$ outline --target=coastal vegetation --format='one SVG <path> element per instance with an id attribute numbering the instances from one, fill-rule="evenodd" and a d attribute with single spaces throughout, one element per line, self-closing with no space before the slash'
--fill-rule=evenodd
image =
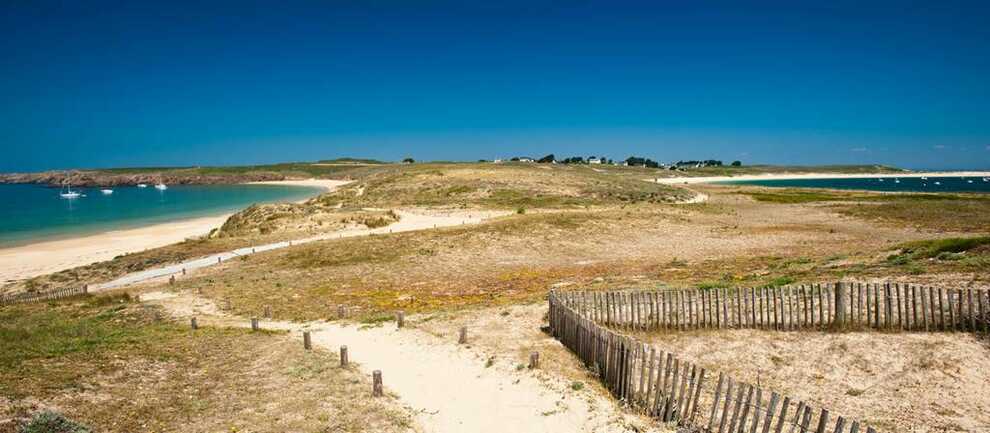
<path id="1" fill-rule="evenodd" d="M 451 218 L 453 225 L 356 237 L 333 237 L 237 258 L 166 281 L 151 281 L 116 293 L 190 296 L 196 303 L 170 308 L 135 301 L 131 296 L 75 298 L 57 302 L 0 308 L 0 342 L 12 350 L 0 356 L 1 394 L 10 401 L 7 417 L 26 421 L 39 411 L 27 401 L 58 402 L 59 414 L 81 425 L 104 427 L 121 410 L 129 414 L 108 431 L 126 431 L 147 418 L 150 428 L 166 430 L 185 420 L 205 420 L 198 430 L 319 431 L 338 418 L 338 431 L 405 431 L 415 417 L 389 400 L 352 399 L 370 386 L 357 370 L 338 369 L 335 354 L 302 351 L 297 340 L 278 332 L 253 333 L 217 325 L 190 331 L 185 310 L 223 305 L 219 318 L 259 317 L 266 311 L 279 321 L 335 320 L 366 330 L 388 326 L 398 310 L 407 314 L 407 326 L 444 339 L 461 326 L 471 326 L 471 348 L 487 371 L 497 374 L 500 359 L 518 368 L 534 350 L 541 352 L 542 375 L 559 378 L 567 393 L 605 394 L 589 371 L 541 332 L 547 290 L 688 287 L 710 288 L 819 283 L 843 279 L 859 281 L 893 280 L 949 287 L 990 285 L 989 200 L 975 194 L 878 193 L 727 185 L 669 186 L 650 181 L 665 171 L 641 167 L 516 163 L 358 164 L 347 172 L 353 182 L 304 202 L 252 206 L 232 216 L 213 235 L 6 285 L 5 290 L 35 290 L 104 281 L 132 272 L 252 245 L 406 223 L 409 214 Z M 788 393 L 840 391 L 839 408 L 857 413 L 856 399 L 883 402 L 884 395 L 866 393 L 852 383 L 815 379 L 826 371 L 795 360 L 787 350 L 812 350 L 813 343 L 751 331 L 658 337 L 666 346 L 691 354 L 696 340 L 731 347 L 713 358 L 697 352 L 702 366 L 740 365 L 731 372 L 745 378 L 754 358 L 787 371 L 787 378 L 769 382 Z M 855 366 L 887 358 L 843 352 L 836 346 L 863 347 L 863 339 L 841 336 L 810 338 L 825 345 L 816 352 L 855 376 L 867 373 Z M 882 336 L 912 352 L 902 356 L 913 366 L 924 353 L 943 353 L 919 336 Z M 980 345 L 957 337 L 944 347 L 976 355 Z M 878 409 L 861 416 L 898 427 L 889 413 Z M 932 375 L 913 367 L 923 384 L 938 385 Z M 288 395 L 272 402 L 247 389 Z M 480 224 L 462 224 L 461 218 L 487 216 Z M 154 385 L 136 371 L 156 371 Z M 362 411 L 376 411 L 368 426 L 363 425 Z M 109 403 L 94 410 L 93 393 Z M 226 404 L 217 388 L 238 397 Z M 924 407 L 925 399 L 919 397 L 910 407 Z"/>
<path id="2" fill-rule="evenodd" d="M 75 425 L 99 426 L 99 432 L 171 431 L 338 431 L 359 432 L 406 431 L 412 415 L 389 397 L 381 399 L 354 399 L 370 386 L 370 381 L 354 368 L 341 368 L 337 355 L 319 350 L 307 351 L 282 333 L 205 326 L 195 330 L 174 321 L 158 308 L 145 305 L 125 295 L 78 298 L 54 303 L 0 308 L 0 401 L 0 431 L 20 432 L 16 426 Z M 41 416 L 35 410 L 56 407 L 60 413 Z"/>

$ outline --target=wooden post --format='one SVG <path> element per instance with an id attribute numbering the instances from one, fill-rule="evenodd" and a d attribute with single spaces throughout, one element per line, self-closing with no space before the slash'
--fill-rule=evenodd
<path id="1" fill-rule="evenodd" d="M 342 319 L 345 318 L 346 313 L 346 309 L 344 305 L 338 305 L 337 313 L 338 319 Z"/>
<path id="2" fill-rule="evenodd" d="M 311 350 L 312 347 L 311 342 L 311 336 L 310 331 L 304 331 L 303 333 L 303 337 L 304 349 L 307 350 Z"/>
<path id="3" fill-rule="evenodd" d="M 347 367 L 348 363 L 348 350 L 346 345 L 342 346 L 340 346 L 340 363 L 341 367 Z"/>
<path id="4" fill-rule="evenodd" d="M 251 318 L 251 323 L 252 331 L 258 331 L 259 329 L 259 323 L 258 318 Z"/>
<path id="5" fill-rule="evenodd" d="M 835 324 L 837 329 L 844 329 L 846 324 L 846 311 L 845 303 L 846 299 L 845 292 L 845 285 L 841 282 L 836 282 L 834 286 L 834 292 L 835 300 L 834 304 L 835 308 Z"/>
<path id="6" fill-rule="evenodd" d="M 819 421 L 818 425 L 816 429 L 816 433 L 825 433 L 825 429 L 827 425 L 829 416 L 829 410 L 822 408 L 820 412 Z"/>
<path id="7" fill-rule="evenodd" d="M 530 354 L 529 367 L 531 369 L 538 369 L 539 367 L 539 353 L 537 352 L 533 352 Z"/>
<path id="8" fill-rule="evenodd" d="M 383 396 L 382 374 L 380 370 L 373 370 L 373 390 L 372 397 L 379 397 Z"/>
<path id="9" fill-rule="evenodd" d="M 221 259 L 222 261 L 221 257 L 217 257 L 217 262 L 218 264 L 221 263 Z"/>
<path id="10" fill-rule="evenodd" d="M 403 328 L 404 324 L 404 311 L 398 311 L 396 315 L 397 327 L 398 328 Z"/>
<path id="11" fill-rule="evenodd" d="M 190 321 L 191 327 L 191 329 L 196 330 L 198 329 L 197 317 L 192 317 Z"/>
<path id="12" fill-rule="evenodd" d="M 461 327 L 459 331 L 459 336 L 458 343 L 461 344 L 466 344 L 467 342 L 467 327 Z"/>

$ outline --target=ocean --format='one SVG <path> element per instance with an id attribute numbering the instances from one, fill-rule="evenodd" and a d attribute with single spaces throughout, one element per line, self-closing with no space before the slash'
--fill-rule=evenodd
<path id="1" fill-rule="evenodd" d="M 990 181 L 985 181 L 980 177 L 938 177 L 930 176 L 926 179 L 917 178 L 879 178 L 875 177 L 824 179 L 752 180 L 717 182 L 721 184 L 730 184 L 753 185 L 772 187 L 810 188 L 823 188 L 849 190 L 884 191 L 897 192 L 931 192 L 944 193 L 951 192 L 990 193 Z"/>
<path id="2" fill-rule="evenodd" d="M 235 212 L 256 203 L 286 202 L 302 200 L 320 193 L 323 188 L 282 185 L 175 185 L 161 192 L 150 185 L 146 188 L 131 186 L 114 188 L 113 194 L 105 195 L 97 188 L 72 189 L 84 195 L 74 199 L 60 198 L 59 189 L 33 184 L 0 184 L 0 247 L 7 247 L 40 241 L 139 227 L 147 225 Z"/>

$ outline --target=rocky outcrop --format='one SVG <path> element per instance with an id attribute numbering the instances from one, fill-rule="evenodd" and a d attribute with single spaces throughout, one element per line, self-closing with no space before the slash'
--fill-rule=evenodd
<path id="1" fill-rule="evenodd" d="M 234 184 L 250 182 L 286 180 L 286 175 L 272 172 L 254 172 L 224 175 L 206 175 L 194 173 L 168 172 L 115 173 L 100 171 L 50 171 L 35 173 L 18 173 L 0 174 L 0 183 L 21 183 L 42 184 L 58 186 L 70 183 L 74 186 L 85 187 L 110 186 L 124 186 L 142 184 L 155 184 L 160 180 L 169 185 Z"/>

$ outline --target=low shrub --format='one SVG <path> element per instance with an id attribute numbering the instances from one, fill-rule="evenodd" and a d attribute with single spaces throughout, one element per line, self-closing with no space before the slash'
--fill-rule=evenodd
<path id="1" fill-rule="evenodd" d="M 56 412 L 48 411 L 43 411 L 38 413 L 29 421 L 20 428 L 19 433 L 93 433 L 90 428 L 75 422 Z"/>

